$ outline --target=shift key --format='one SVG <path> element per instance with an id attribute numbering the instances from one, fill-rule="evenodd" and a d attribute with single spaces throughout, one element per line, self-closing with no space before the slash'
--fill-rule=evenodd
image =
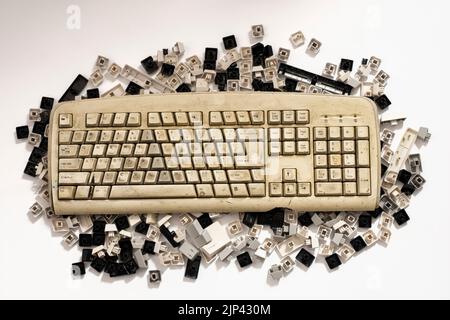
<path id="1" fill-rule="evenodd" d="M 60 172 L 59 175 L 59 185 L 83 185 L 87 184 L 89 179 L 90 173 L 88 172 Z"/>

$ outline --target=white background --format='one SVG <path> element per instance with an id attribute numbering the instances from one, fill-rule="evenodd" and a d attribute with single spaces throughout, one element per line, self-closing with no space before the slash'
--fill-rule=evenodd
<path id="1" fill-rule="evenodd" d="M 162 1 L 8 1 L 0 0 L 0 79 L 1 105 L 0 128 L 1 132 L 0 235 L 0 298 L 49 298 L 164 299 L 249 298 L 253 299 L 372 298 L 450 298 L 449 201 L 449 105 L 444 97 L 448 90 L 448 14 L 448 1 L 219 1 Z M 383 58 L 382 68 L 392 76 L 386 91 L 393 104 L 388 112 L 404 114 L 408 117 L 405 127 L 427 126 L 433 135 L 430 144 L 421 149 L 426 185 L 408 209 L 411 219 L 407 226 L 394 231 L 392 241 L 387 248 L 377 245 L 342 266 L 335 272 L 328 272 L 323 264 L 317 263 L 306 272 L 297 267 L 275 287 L 266 282 L 266 270 L 279 259 L 275 253 L 261 266 L 240 271 L 236 264 L 203 266 L 196 282 L 183 280 L 184 268 L 165 271 L 159 288 L 149 288 L 146 274 L 110 282 L 107 277 L 98 277 L 89 271 L 83 280 L 71 278 L 70 264 L 80 259 L 79 249 L 67 251 L 62 247 L 60 236 L 52 234 L 44 218 L 33 223 L 26 212 L 34 200 L 32 180 L 21 175 L 31 148 L 24 143 L 15 141 L 14 127 L 26 123 L 29 108 L 38 106 L 42 95 L 59 97 L 79 72 L 88 77 L 97 54 L 102 54 L 119 63 L 138 66 L 140 60 L 162 48 L 170 47 L 177 41 L 184 41 L 188 54 L 197 53 L 202 57 L 205 46 L 220 47 L 223 35 L 235 34 L 239 45 L 249 45 L 248 33 L 251 24 L 263 23 L 266 34 L 263 43 L 290 48 L 289 34 L 301 29 L 307 38 L 315 37 L 324 44 L 316 58 L 305 56 L 304 47 L 291 51 L 290 63 L 320 74 L 324 64 L 329 61 L 337 63 L 341 57 L 354 59 L 358 65 L 361 58 L 373 55 Z M 81 9 L 79 30 L 69 30 L 66 25 L 69 15 L 65 12 L 72 3 Z"/>

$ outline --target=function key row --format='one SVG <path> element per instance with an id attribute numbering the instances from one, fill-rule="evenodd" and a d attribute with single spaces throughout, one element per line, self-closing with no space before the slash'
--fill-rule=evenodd
<path id="1" fill-rule="evenodd" d="M 85 123 L 87 128 L 100 127 L 140 127 L 142 115 L 138 112 L 124 113 L 87 113 L 86 116 Z M 172 126 L 194 126 L 203 124 L 202 112 L 149 112 L 147 115 L 147 124 L 149 127 Z M 60 119 L 60 127 L 70 127 L 68 118 L 65 114 L 65 119 Z"/>
<path id="2" fill-rule="evenodd" d="M 260 125 L 264 124 L 264 111 L 260 110 L 256 110 L 254 111 L 225 111 L 221 112 L 219 111 L 211 111 L 209 114 L 209 123 L 211 126 L 230 125 Z"/>

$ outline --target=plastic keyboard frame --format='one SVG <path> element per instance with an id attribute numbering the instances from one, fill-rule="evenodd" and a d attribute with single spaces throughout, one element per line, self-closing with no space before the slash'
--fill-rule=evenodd
<path id="1" fill-rule="evenodd" d="M 49 128 L 49 191 L 55 213 L 61 215 L 99 214 L 164 213 L 199 212 L 264 212 L 276 207 L 290 208 L 297 211 L 356 211 L 375 210 L 380 196 L 380 154 L 379 121 L 375 103 L 368 98 L 331 95 L 310 95 L 298 93 L 278 92 L 223 92 L 221 93 L 179 93 L 116 97 L 65 102 L 56 105 L 51 112 Z M 267 128 L 275 126 L 268 124 L 267 110 L 290 110 L 306 109 L 310 110 L 310 122 L 306 125 L 310 128 L 314 126 L 369 126 L 371 196 L 314 196 L 313 135 L 310 129 L 310 154 L 305 156 L 296 155 L 291 157 L 278 169 L 295 166 L 304 174 L 304 181 L 311 181 L 311 196 L 303 197 L 270 197 L 268 188 L 271 177 L 266 178 L 266 196 L 253 198 L 182 198 L 160 199 L 117 199 L 95 200 L 58 200 L 58 148 L 59 114 L 64 113 L 73 113 L 73 129 L 87 129 L 74 114 L 93 112 L 142 112 L 141 128 L 147 128 L 147 112 L 156 112 L 199 111 L 203 112 L 203 128 L 209 128 L 209 111 L 264 110 L 265 125 L 257 126 L 265 128 L 265 162 L 268 166 L 268 143 Z M 257 127 L 254 125 L 236 125 L 232 127 Z M 299 157 L 304 157 L 305 161 L 300 164 L 297 162 Z M 124 127 L 104 127 L 115 129 L 124 129 Z M 162 127 L 167 129 L 180 127 Z M 284 125 L 275 125 L 282 128 Z"/>

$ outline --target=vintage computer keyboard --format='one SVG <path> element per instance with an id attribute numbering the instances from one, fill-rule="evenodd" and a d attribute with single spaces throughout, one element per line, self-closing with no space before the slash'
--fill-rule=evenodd
<path id="1" fill-rule="evenodd" d="M 379 123 L 375 104 L 367 98 L 330 95 L 307 95 L 296 93 L 240 92 L 191 93 L 131 96 L 64 102 L 53 109 L 49 127 L 49 181 L 52 203 L 56 214 L 118 214 L 137 213 L 218 212 L 267 211 L 275 207 L 284 207 L 299 211 L 346 211 L 373 210 L 377 206 L 380 189 Z"/>

